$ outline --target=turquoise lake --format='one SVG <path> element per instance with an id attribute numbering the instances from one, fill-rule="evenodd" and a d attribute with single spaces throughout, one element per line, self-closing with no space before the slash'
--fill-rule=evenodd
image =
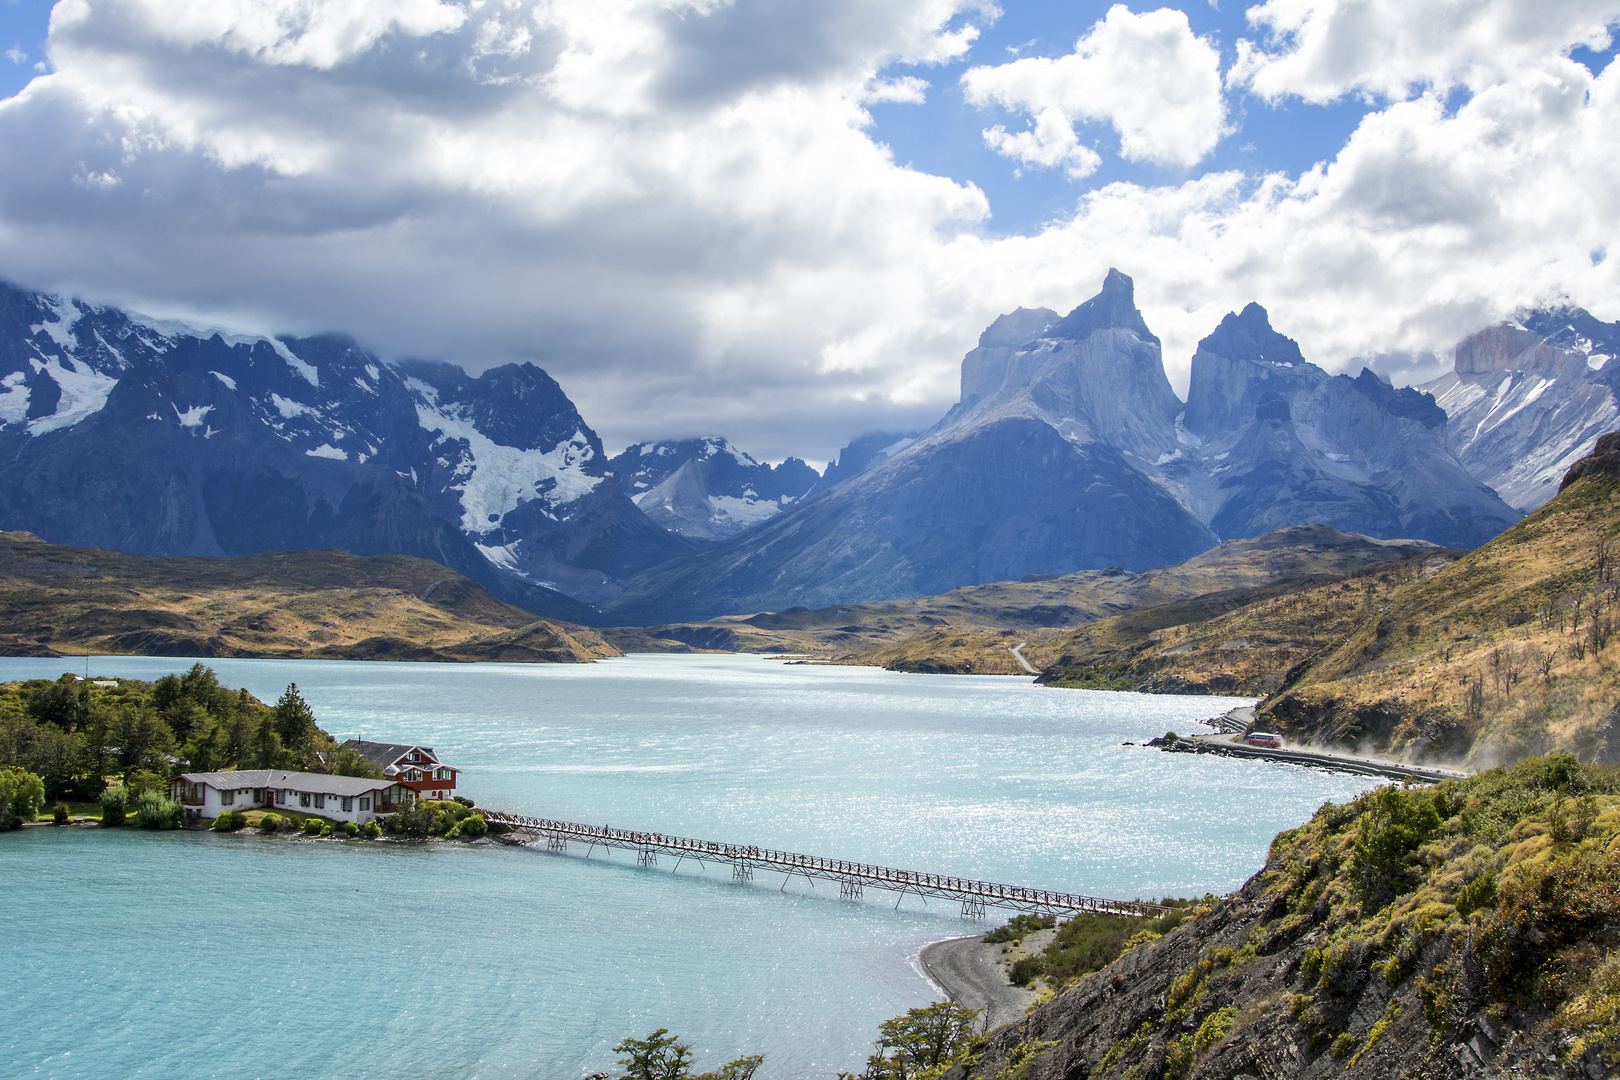
<path id="1" fill-rule="evenodd" d="M 7 1077 L 556 1078 L 615 1071 L 614 1043 L 666 1027 L 691 1043 L 700 1072 L 746 1052 L 767 1055 L 759 1079 L 824 1078 L 861 1067 L 880 1022 L 941 995 L 920 975 L 915 956 L 927 942 L 979 931 L 952 906 L 868 890 L 864 902 L 839 901 L 836 887 L 761 873 L 752 884 L 734 884 L 728 867 L 639 868 L 630 852 L 561 855 L 502 847 L 349 843 L 41 827 L 0 835 L 7 972 L 0 998 L 0 1074 Z M 473 665 L 207 660 L 225 683 L 271 701 L 294 681 L 329 732 L 430 745 L 462 771 L 460 792 L 489 807 L 1123 899 L 1229 891 L 1259 869 L 1273 834 L 1369 787 L 1371 780 L 1256 762 L 1173 755 L 1126 745 L 1225 711 L 1240 700 L 1039 689 L 1028 678 L 906 675 L 873 669 L 792 665 L 751 656 L 635 656 L 588 665 Z M 95 658 L 91 673 L 149 679 L 190 665 L 186 659 Z M 84 661 L 0 658 L 0 680 L 54 676 Z"/>

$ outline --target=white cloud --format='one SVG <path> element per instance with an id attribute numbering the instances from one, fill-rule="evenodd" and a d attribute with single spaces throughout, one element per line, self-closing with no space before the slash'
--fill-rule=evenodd
<path id="1" fill-rule="evenodd" d="M 984 132 L 987 143 L 998 152 L 1029 164 L 1050 167 L 1062 163 L 1072 176 L 1086 176 L 1098 166 L 1097 154 L 1081 145 L 1072 124 L 1085 120 L 1109 122 L 1118 133 L 1123 158 L 1191 168 L 1213 150 L 1224 130 L 1225 117 L 1218 49 L 1212 42 L 1194 35 L 1184 12 L 1168 8 L 1137 15 L 1118 3 L 1075 44 L 1074 52 L 1058 58 L 1029 57 L 998 66 L 974 67 L 961 78 L 967 100 L 978 105 L 995 104 L 1033 116 L 1035 125 L 1025 132 L 1009 133 L 1000 124 Z"/>
<path id="2" fill-rule="evenodd" d="M 1605 49 L 1610 37 L 1607 27 L 1620 18 L 1620 4 L 1613 0 L 1465 0 L 1425 3 L 1408 0 L 1269 0 L 1245 12 L 1250 24 L 1269 34 L 1263 45 L 1241 40 L 1229 80 L 1272 102 L 1290 94 L 1315 103 L 1326 103 L 1352 92 L 1399 100 L 1416 90 L 1460 86 L 1477 89 L 1509 79 L 1523 67 L 1545 64 L 1577 45 Z"/>
<path id="3" fill-rule="evenodd" d="M 761 458 L 826 457 L 863 428 L 932 422 L 955 396 L 959 358 L 994 315 L 1023 304 L 1067 309 L 1092 294 L 1110 264 L 1129 272 L 1174 376 L 1183 383 L 1194 344 L 1228 311 L 1258 299 L 1318 362 L 1436 350 L 1521 304 L 1564 296 L 1618 318 L 1616 260 L 1601 257 L 1620 218 L 1620 64 L 1596 78 L 1562 55 L 1588 32 L 1572 24 L 1509 61 L 1459 54 L 1448 70 L 1469 71 L 1471 99 L 1449 112 L 1438 90 L 1373 110 L 1334 159 L 1298 178 L 1215 173 L 1164 186 L 1118 183 L 1081 195 L 1072 215 L 1031 236 L 993 237 L 983 227 L 991 206 L 976 187 L 900 166 L 872 137 L 863 102 L 921 95 L 925 65 L 960 56 L 972 39 L 973 12 L 956 0 L 834 0 L 794 6 L 755 0 L 480 0 L 463 4 L 291 3 L 180 5 L 132 0 L 70 0 L 57 7 L 48 48 L 52 71 L 0 106 L 0 277 L 194 322 L 282 332 L 348 331 L 387 356 L 429 356 L 483 365 L 531 358 L 555 375 L 610 444 L 716 431 Z M 1221 126 L 1218 74 L 1178 13 L 1114 11 L 1072 56 L 979 78 L 1033 117 L 1032 131 L 1004 133 L 1010 155 L 1083 172 L 1090 162 L 1074 123 L 1092 116 L 1118 126 L 1122 148 L 1144 160 L 1199 161 Z M 1183 76 L 1134 99 L 1112 82 L 1091 105 L 1071 103 L 1059 71 L 1127 58 L 1163 60 Z M 1374 54 L 1287 85 L 1368 92 L 1383 79 Z M 1400 11 L 1371 8 L 1399 29 Z"/>
<path id="4" fill-rule="evenodd" d="M 6 58 L 15 64 L 22 64 L 26 62 L 28 54 L 19 47 L 15 46 L 7 50 L 4 54 Z"/>

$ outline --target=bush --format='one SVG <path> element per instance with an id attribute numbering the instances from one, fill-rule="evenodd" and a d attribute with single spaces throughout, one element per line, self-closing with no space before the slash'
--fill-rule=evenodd
<path id="1" fill-rule="evenodd" d="M 320 819 L 315 817 L 308 817 L 303 821 L 302 828 L 304 835 L 311 836 L 320 836 L 325 823 Z"/>
<path id="2" fill-rule="evenodd" d="M 183 827 L 185 823 L 185 812 L 179 803 L 152 789 L 147 789 L 141 793 L 136 805 L 135 824 L 138 828 L 155 829 L 174 829 Z"/>
<path id="3" fill-rule="evenodd" d="M 453 797 L 453 801 L 469 809 L 475 808 L 475 803 L 471 800 L 462 796 L 457 795 Z"/>
<path id="4" fill-rule="evenodd" d="M 62 802 L 58 802 L 53 808 L 53 819 L 55 824 L 61 826 L 69 824 L 71 820 L 70 811 L 66 803 Z"/>
<path id="5" fill-rule="evenodd" d="M 383 830 L 381 825 L 374 819 L 365 823 L 361 830 L 362 833 L 366 839 L 378 839 L 382 834 Z"/>
<path id="6" fill-rule="evenodd" d="M 465 838 L 474 839 L 483 837 L 488 831 L 487 822 L 481 814 L 472 814 L 463 820 L 458 827 L 460 835 Z"/>
<path id="7" fill-rule="evenodd" d="M 15 828 L 22 824 L 36 819 L 44 801 L 44 788 L 40 777 L 17 766 L 0 770 L 0 831 Z"/>
<path id="8" fill-rule="evenodd" d="M 121 783 L 107 786 L 101 796 L 102 826 L 120 826 L 124 824 L 128 803 L 128 793 Z"/>
<path id="9" fill-rule="evenodd" d="M 355 822 L 351 821 L 345 823 L 343 827 L 346 836 L 353 838 L 360 834 L 360 826 Z"/>
<path id="10" fill-rule="evenodd" d="M 261 819 L 258 826 L 259 832 L 267 834 L 273 834 L 280 827 L 282 820 L 279 815 L 272 813 L 267 813 Z"/>
<path id="11" fill-rule="evenodd" d="M 247 823 L 246 816 L 243 812 L 235 810 L 228 810 L 221 813 L 215 820 L 212 827 L 215 831 L 226 832 L 233 832 L 244 827 Z"/>

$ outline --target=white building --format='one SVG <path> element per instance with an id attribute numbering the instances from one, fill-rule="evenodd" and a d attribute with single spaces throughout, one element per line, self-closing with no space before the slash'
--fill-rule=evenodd
<path id="1" fill-rule="evenodd" d="M 294 810 L 342 822 L 365 822 L 394 811 L 418 796 L 416 791 L 389 778 L 384 780 L 273 770 L 185 773 L 171 780 L 171 797 L 181 803 L 189 817 L 216 818 L 226 810 Z"/>

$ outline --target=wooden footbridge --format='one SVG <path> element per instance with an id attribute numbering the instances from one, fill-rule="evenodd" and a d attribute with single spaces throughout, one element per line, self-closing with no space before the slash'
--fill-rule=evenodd
<path id="1" fill-rule="evenodd" d="M 496 811 L 481 811 L 487 820 L 545 839 L 548 850 L 567 852 L 569 842 L 586 845 L 586 857 L 597 847 L 635 850 L 640 866 L 658 866 L 659 855 L 676 858 L 672 871 L 684 860 L 731 865 L 734 881 L 752 881 L 756 869 L 783 873 L 782 890 L 794 876 L 801 876 L 813 885 L 818 880 L 838 883 L 843 899 L 861 899 L 866 887 L 896 893 L 896 908 L 908 892 L 925 900 L 931 897 L 960 902 L 962 917 L 983 918 L 990 907 L 1030 913 L 1071 916 L 1087 912 L 1158 918 L 1172 910 L 1163 905 L 1135 900 L 1114 900 L 905 870 L 768 849 L 510 814 Z"/>

